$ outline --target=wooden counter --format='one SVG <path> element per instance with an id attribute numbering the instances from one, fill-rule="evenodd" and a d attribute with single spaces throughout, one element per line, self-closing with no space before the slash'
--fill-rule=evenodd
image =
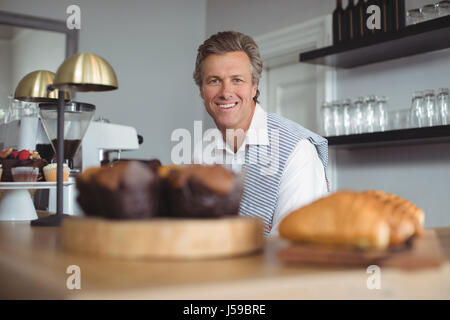
<path id="1" fill-rule="evenodd" d="M 62 299 L 320 299 L 450 299 L 450 228 L 435 229 L 446 257 L 445 263 L 439 268 L 408 272 L 396 269 L 381 268 L 381 290 L 369 290 L 366 285 L 369 275 L 364 268 L 324 267 L 301 265 L 287 265 L 280 262 L 276 255 L 280 247 L 286 244 L 283 240 L 276 238 L 267 239 L 264 252 L 239 258 L 196 261 L 154 261 L 144 260 L 126 261 L 71 254 L 62 251 L 60 244 L 60 229 L 56 227 L 30 227 L 29 222 L 0 222 L 0 299 L 41 299 L 53 298 Z M 66 274 L 66 268 L 71 265 L 78 265 L 81 270 L 81 289 L 68 290 L 66 286 L 66 281 L 70 274 Z"/>

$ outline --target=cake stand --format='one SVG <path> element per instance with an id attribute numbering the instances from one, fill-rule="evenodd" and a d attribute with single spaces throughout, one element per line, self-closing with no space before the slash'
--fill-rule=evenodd
<path id="1" fill-rule="evenodd" d="M 0 202 L 0 221 L 28 221 L 38 219 L 37 214 L 30 194 L 28 189 L 47 189 L 56 188 L 56 182 L 0 182 L 0 190 L 3 190 Z M 68 182 L 64 182 L 64 186 L 68 186 L 74 184 L 73 180 Z"/>

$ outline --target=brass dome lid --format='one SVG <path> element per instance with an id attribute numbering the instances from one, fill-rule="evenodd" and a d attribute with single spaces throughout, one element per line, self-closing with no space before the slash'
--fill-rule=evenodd
<path id="1" fill-rule="evenodd" d="M 58 97 L 58 90 L 49 91 L 47 86 L 52 85 L 55 77 L 55 73 L 45 70 L 38 70 L 27 74 L 20 80 L 15 90 L 14 98 L 18 100 L 33 102 L 49 102 L 56 101 Z M 70 100 L 70 96 L 68 92 L 65 92 L 65 100 Z"/>
<path id="2" fill-rule="evenodd" d="M 54 87 L 60 89 L 70 91 L 88 92 L 89 91 L 104 91 L 113 90 L 118 88 L 118 81 L 114 70 L 106 60 L 96 54 L 90 53 L 78 53 L 66 59 L 60 66 L 57 71 L 53 84 Z"/>

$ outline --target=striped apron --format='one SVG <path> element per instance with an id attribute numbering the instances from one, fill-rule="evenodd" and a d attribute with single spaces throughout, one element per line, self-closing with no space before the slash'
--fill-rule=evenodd
<path id="1" fill-rule="evenodd" d="M 267 113 L 267 124 L 269 141 L 269 145 L 248 145 L 245 157 L 245 163 L 243 166 L 243 171 L 246 176 L 243 195 L 240 207 L 240 214 L 250 216 L 255 216 L 261 218 L 264 222 L 266 235 L 271 231 L 273 215 L 277 206 L 279 191 L 282 175 L 288 159 L 300 140 L 307 139 L 314 145 L 325 170 L 325 176 L 328 188 L 329 189 L 328 179 L 326 174 L 326 170 L 328 159 L 328 143 L 326 139 L 292 121 L 284 118 L 276 114 Z"/>

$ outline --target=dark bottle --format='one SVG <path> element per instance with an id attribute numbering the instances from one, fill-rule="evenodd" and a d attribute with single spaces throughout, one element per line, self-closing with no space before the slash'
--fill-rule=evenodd
<path id="1" fill-rule="evenodd" d="M 357 24 L 355 20 L 355 9 L 354 0 L 349 0 L 348 3 L 347 7 L 344 12 L 345 21 L 347 28 L 347 33 L 346 35 L 348 40 L 353 40 L 356 38 L 355 34 L 357 30 Z"/>
<path id="2" fill-rule="evenodd" d="M 337 0 L 336 3 L 336 7 L 334 11 L 333 12 L 333 43 L 335 44 L 343 42 L 345 39 L 345 31 L 346 29 L 344 15 L 344 11 L 342 5 L 342 0 Z"/>
<path id="3" fill-rule="evenodd" d="M 357 38 L 363 38 L 366 34 L 367 27 L 366 29 L 366 27 L 365 0 L 359 0 L 355 6 L 355 19 L 357 31 L 355 34 L 356 39 Z"/>
<path id="4" fill-rule="evenodd" d="M 379 4 L 381 13 L 381 31 L 387 33 L 387 32 L 391 32 L 392 21 L 392 17 L 391 17 L 389 8 L 388 3 L 391 1 L 387 0 L 378 0 Z"/>
<path id="5" fill-rule="evenodd" d="M 405 8 L 405 0 L 389 0 L 387 1 L 388 5 L 388 9 L 391 21 L 391 31 L 395 32 L 400 30 L 405 27 L 405 13 L 406 15 Z"/>

